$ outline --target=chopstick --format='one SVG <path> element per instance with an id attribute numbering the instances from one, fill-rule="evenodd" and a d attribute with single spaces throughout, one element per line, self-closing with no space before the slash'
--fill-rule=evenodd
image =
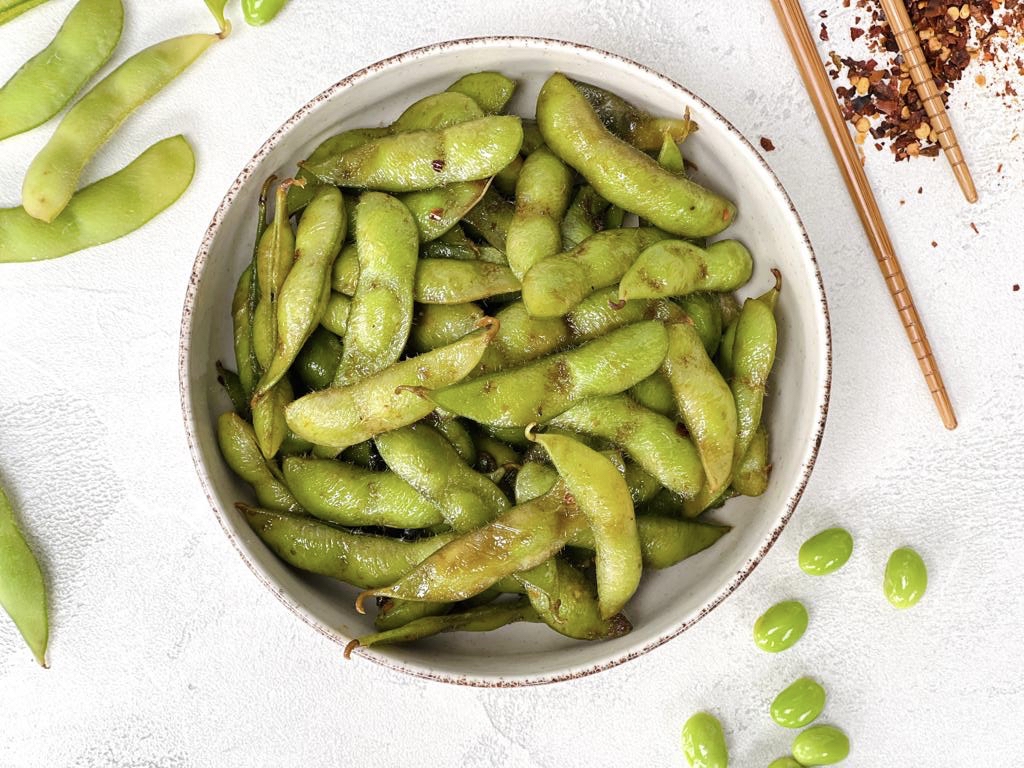
<path id="1" fill-rule="evenodd" d="M 933 78 L 932 73 L 924 57 L 920 41 L 914 29 L 903 0 L 879 0 L 904 60 L 909 67 L 909 73 L 938 140 L 950 165 L 956 179 L 967 201 L 974 204 L 978 197 L 972 176 Z"/>
<path id="2" fill-rule="evenodd" d="M 856 209 L 929 390 L 946 428 L 954 430 L 958 424 L 954 410 L 887 230 L 845 122 L 798 0 L 772 0 L 775 11 Z"/>

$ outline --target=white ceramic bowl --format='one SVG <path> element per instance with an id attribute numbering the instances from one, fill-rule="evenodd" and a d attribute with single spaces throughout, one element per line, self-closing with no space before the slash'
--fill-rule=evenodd
<path id="1" fill-rule="evenodd" d="M 686 155 L 699 169 L 695 177 L 736 201 L 740 215 L 727 235 L 743 240 L 754 252 L 756 268 L 748 289 L 759 294 L 771 284 L 770 267 L 780 268 L 786 281 L 778 303 L 779 345 L 766 416 L 771 438 L 772 477 L 767 491 L 761 498 L 731 500 L 714 518 L 734 525 L 734 530 L 710 549 L 671 569 L 648 574 L 626 612 L 634 624 L 632 633 L 609 642 L 589 643 L 567 640 L 541 625 L 514 625 L 484 636 L 458 633 L 413 645 L 360 649 L 358 655 L 409 674 L 466 685 L 505 686 L 553 682 L 599 671 L 636 657 L 681 634 L 733 592 L 771 547 L 796 507 L 813 466 L 826 421 L 831 357 L 827 306 L 820 275 L 807 236 L 791 202 L 771 170 L 738 131 L 704 101 L 671 80 L 625 58 L 567 42 L 505 36 L 447 42 L 400 54 L 350 75 L 309 102 L 268 139 L 236 179 L 215 214 L 198 253 L 184 307 L 180 352 L 180 384 L 184 419 L 197 470 L 214 511 L 233 545 L 255 574 L 299 618 L 341 645 L 372 629 L 372 618 L 353 611 L 354 590 L 325 579 L 304 575 L 283 564 L 260 542 L 232 506 L 236 500 L 252 498 L 249 489 L 228 470 L 217 449 L 215 419 L 230 406 L 216 382 L 215 360 L 232 360 L 230 303 L 236 281 L 251 255 L 255 205 L 262 180 L 271 174 L 286 176 L 324 138 L 345 128 L 386 124 L 417 98 L 441 90 L 467 72 L 496 69 L 520 81 L 512 112 L 532 116 L 539 87 L 554 70 L 603 86 L 656 113 L 680 115 L 687 106 L 701 128 L 685 145 Z"/>

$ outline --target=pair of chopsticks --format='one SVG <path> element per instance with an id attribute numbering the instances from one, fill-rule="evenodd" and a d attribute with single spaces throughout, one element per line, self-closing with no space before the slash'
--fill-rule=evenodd
<path id="1" fill-rule="evenodd" d="M 944 424 L 949 429 L 956 429 L 957 418 L 877 204 L 798 0 L 772 0 L 778 18 L 840 169 L 928 387 Z M 883 8 L 932 126 L 968 202 L 976 201 L 977 195 L 971 175 L 921 50 L 920 43 L 902 0 L 880 0 Z"/>

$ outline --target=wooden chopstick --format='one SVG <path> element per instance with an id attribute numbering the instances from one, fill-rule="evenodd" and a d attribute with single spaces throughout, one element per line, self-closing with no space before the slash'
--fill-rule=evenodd
<path id="1" fill-rule="evenodd" d="M 879 0 L 904 60 L 909 67 L 909 73 L 938 140 L 951 167 L 955 177 L 967 201 L 974 204 L 979 197 L 970 171 L 922 50 L 920 41 L 913 26 L 903 0 Z"/>
<path id="2" fill-rule="evenodd" d="M 950 430 L 958 425 L 955 413 L 888 233 L 825 69 L 798 0 L 771 0 L 823 129 L 829 142 L 863 226 L 926 382 L 944 424 Z"/>

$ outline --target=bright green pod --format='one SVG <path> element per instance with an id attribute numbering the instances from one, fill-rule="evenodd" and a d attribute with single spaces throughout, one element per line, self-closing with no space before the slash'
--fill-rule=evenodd
<path id="1" fill-rule="evenodd" d="M 552 467 L 537 461 L 528 461 L 523 463 L 516 475 L 514 488 L 516 503 L 521 504 L 537 499 L 550 491 L 559 479 L 557 471 Z"/>
<path id="2" fill-rule="evenodd" d="M 325 389 L 332 383 L 343 354 L 343 345 L 340 339 L 323 327 L 315 329 L 297 357 L 293 367 L 306 387 L 314 391 Z"/>
<path id="3" fill-rule="evenodd" d="M 42 124 L 60 112 L 110 57 L 121 36 L 124 12 L 121 0 L 80 0 L 71 11 L 55 37 L 48 46 L 22 66 L 0 89 L 0 140 L 23 132 Z"/>
<path id="4" fill-rule="evenodd" d="M 853 549 L 853 539 L 849 532 L 839 527 L 833 527 L 822 531 L 808 539 L 801 545 L 798 556 L 798 562 L 801 569 L 809 575 L 818 576 L 830 574 L 844 566 L 851 556 Z"/>
<path id="5" fill-rule="evenodd" d="M 515 193 L 515 189 L 522 171 L 524 162 L 521 156 L 517 156 L 506 166 L 493 177 L 493 183 L 496 189 L 503 195 L 507 197 L 514 197 Z"/>
<path id="6" fill-rule="evenodd" d="M 332 156 L 365 144 L 369 140 L 390 134 L 389 128 L 365 128 L 361 129 L 351 129 L 327 138 L 314 149 L 305 162 L 311 164 L 319 163 Z M 287 202 L 289 215 L 298 212 L 308 204 L 319 185 L 315 176 L 308 171 L 300 168 L 295 177 L 305 182 L 305 186 L 296 185 L 289 188 Z M 355 205 L 346 205 L 350 213 L 354 211 Z M 354 232 L 354 226 L 349 225 L 349 233 Z"/>
<path id="7" fill-rule="evenodd" d="M 80 250 L 115 240 L 136 230 L 174 203 L 189 186 L 195 170 L 195 157 L 187 141 L 181 135 L 158 141 L 121 170 L 78 191 L 51 225 L 30 217 L 22 208 L 0 209 L 0 263 L 37 261 L 56 258 Z"/>
<path id="8" fill-rule="evenodd" d="M 642 150 L 655 150 L 663 146 L 664 141 L 681 142 L 698 129 L 687 113 L 683 118 L 658 118 L 613 93 L 594 85 L 576 80 L 571 80 L 573 85 L 587 101 L 598 117 L 608 130 L 619 138 Z"/>
<path id="9" fill-rule="evenodd" d="M 768 453 L 768 433 L 762 424 L 755 433 L 739 465 L 735 468 L 732 480 L 732 487 L 735 492 L 741 495 L 754 497 L 762 495 L 766 491 L 771 468 Z"/>
<path id="10" fill-rule="evenodd" d="M 452 540 L 452 534 L 444 534 L 408 541 L 382 536 L 354 533 L 307 516 L 259 509 L 236 503 L 236 508 L 245 518 L 258 537 L 283 561 L 301 570 L 336 579 L 363 589 L 368 589 L 387 584 L 396 579 Z"/>
<path id="11" fill-rule="evenodd" d="M 660 370 L 630 388 L 629 395 L 641 405 L 659 414 L 672 419 L 678 419 L 677 405 L 674 392 L 668 379 Z"/>
<path id="12" fill-rule="evenodd" d="M 589 582 L 578 570 L 559 558 L 553 558 L 531 569 L 515 574 L 514 578 L 521 584 L 539 618 L 551 628 L 562 635 L 579 640 L 606 640 L 625 635 L 633 629 L 631 623 L 619 612 L 605 617 L 601 610 L 599 600 Z"/>
<path id="13" fill-rule="evenodd" d="M 460 303 L 458 304 L 421 304 L 416 307 L 409 339 L 409 348 L 414 351 L 420 353 L 453 343 L 479 328 L 479 324 L 484 316 L 483 310 L 474 303 Z"/>
<path id="14" fill-rule="evenodd" d="M 728 752 L 722 727 L 718 719 L 706 712 L 700 712 L 690 717 L 684 725 L 682 732 L 682 743 L 684 755 L 691 768 L 728 768 Z"/>
<path id="15" fill-rule="evenodd" d="M 7 612 L 40 665 L 46 667 L 46 655 L 49 633 L 46 588 L 42 572 L 36 559 L 17 524 L 12 506 L 4 490 L 0 487 L 0 570 L 0 606 Z"/>
<path id="16" fill-rule="evenodd" d="M 252 322 L 253 349 L 260 367 L 265 370 L 272 362 L 277 346 L 277 320 L 278 298 L 282 286 L 295 260 L 295 246 L 294 235 L 287 213 L 286 201 L 287 189 L 293 184 L 290 179 L 278 186 L 275 197 L 276 207 L 273 222 L 264 232 L 258 243 L 255 258 L 258 294 L 259 298 L 254 310 Z"/>
<path id="17" fill-rule="evenodd" d="M 514 207 L 492 189 L 488 189 L 476 206 L 469 210 L 463 218 L 466 225 L 490 245 L 505 254 L 508 231 L 515 212 Z"/>
<path id="18" fill-rule="evenodd" d="M 473 436 L 459 418 L 439 410 L 432 413 L 428 418 L 430 424 L 443 435 L 446 440 L 456 451 L 461 459 L 471 467 L 477 463 L 476 444 Z"/>
<path id="19" fill-rule="evenodd" d="M 646 567 L 656 569 L 668 568 L 710 547 L 732 529 L 728 527 L 655 514 L 641 514 L 636 519 L 640 543 L 642 563 Z M 593 533 L 583 527 L 570 538 L 569 545 L 587 549 L 594 549 Z"/>
<path id="20" fill-rule="evenodd" d="M 415 301 L 424 304 L 461 304 L 518 291 L 521 287 L 519 281 L 508 266 L 480 261 L 468 261 L 448 259 L 420 259 L 416 267 L 413 294 Z"/>
<path id="21" fill-rule="evenodd" d="M 230 23 L 225 17 L 225 8 L 228 0 L 205 0 L 205 4 L 210 11 L 218 25 L 218 26 L 223 37 L 230 33 L 231 27 Z"/>
<path id="22" fill-rule="evenodd" d="M 474 100 L 486 114 L 497 114 L 502 113 L 514 94 L 517 85 L 515 81 L 498 72 L 490 71 L 485 71 L 465 75 L 450 86 L 447 90 L 468 96 Z"/>
<path id="23" fill-rule="evenodd" d="M 285 5 L 288 0 L 242 0 L 243 15 L 247 23 L 252 26 L 261 26 L 270 22 L 278 15 Z"/>
<path id="24" fill-rule="evenodd" d="M 405 347 L 412 321 L 414 276 L 418 259 L 418 232 L 409 210 L 396 198 L 378 192 L 367 192 L 360 197 L 356 214 L 356 242 L 359 270 L 359 278 L 350 310 L 342 360 L 334 380 L 334 386 L 344 386 L 383 370 L 397 361 Z"/>
<path id="25" fill-rule="evenodd" d="M 273 469 L 261 452 L 252 426 L 235 413 L 227 412 L 219 417 L 217 425 L 218 445 L 226 462 L 233 472 L 252 486 L 258 503 L 263 507 L 271 510 L 301 512 L 302 506 L 285 485 L 274 473 Z"/>
<path id="26" fill-rule="evenodd" d="M 610 204 L 598 195 L 591 186 L 586 184 L 581 186 L 564 216 L 561 224 L 562 244 L 562 249 L 566 251 L 571 250 L 588 238 L 602 229 L 604 225 L 604 215 Z"/>
<path id="27" fill-rule="evenodd" d="M 572 173 L 559 158 L 545 148 L 540 148 L 526 158 L 516 186 L 514 214 L 509 225 L 506 242 L 506 252 L 510 267 L 520 280 L 538 262 L 561 251 L 561 221 L 568 206 L 572 183 Z"/>
<path id="28" fill-rule="evenodd" d="M 279 451 L 289 432 L 289 428 L 285 416 L 286 408 L 294 398 L 293 387 L 286 376 L 258 397 L 254 397 L 251 404 L 251 411 L 253 426 L 260 449 L 267 459 L 272 459 Z"/>
<path id="29" fill-rule="evenodd" d="M 65 208 L 75 192 L 81 173 L 93 156 L 133 111 L 158 92 L 186 68 L 216 40 L 219 36 L 198 34 L 174 38 L 155 45 L 131 57 L 94 87 L 67 112 L 48 142 L 29 166 L 22 188 L 22 206 L 31 217 L 52 223 Z"/>
<path id="30" fill-rule="evenodd" d="M 639 255 L 622 278 L 619 291 L 619 299 L 662 298 L 706 291 L 733 291 L 744 285 L 752 276 L 753 262 L 749 251 L 736 240 L 721 240 L 704 249 L 683 240 L 664 240 L 651 245 Z"/>
<path id="31" fill-rule="evenodd" d="M 331 281 L 331 287 L 333 291 L 350 297 L 354 295 L 357 289 L 359 280 L 359 269 L 358 250 L 356 245 L 352 243 L 344 246 L 332 266 Z"/>
<path id="32" fill-rule="evenodd" d="M 703 293 L 694 293 L 678 298 L 676 302 L 691 321 L 701 340 L 709 357 L 714 358 L 722 338 L 723 328 L 721 305 L 716 294 Z"/>
<path id="33" fill-rule="evenodd" d="M 535 263 L 523 277 L 523 301 L 532 315 L 539 317 L 555 317 L 565 315 L 595 290 L 613 285 L 618 282 L 645 249 L 666 236 L 651 228 L 629 228 L 600 232 L 591 236 L 570 251 L 549 256 Z"/>
<path id="34" fill-rule="evenodd" d="M 550 356 L 518 368 L 482 377 L 429 393 L 431 401 L 448 411 L 484 424 L 500 427 L 525 426 L 531 423 L 553 418 L 584 398 L 615 394 L 623 391 L 652 373 L 663 362 L 667 348 L 667 335 L 662 324 L 655 321 L 646 321 L 624 327 L 570 351 Z"/>
<path id="35" fill-rule="evenodd" d="M 834 727 L 826 725 L 819 725 L 810 727 L 798 735 L 794 740 L 792 747 L 793 756 L 801 766 L 815 766 L 830 765 L 840 762 L 848 757 L 850 749 L 849 739 L 843 732 Z"/>
<path id="36" fill-rule="evenodd" d="M 488 188 L 490 180 L 484 179 L 451 184 L 447 186 L 403 194 L 399 198 L 412 214 L 418 229 L 421 243 L 427 243 L 440 237 L 452 229 L 480 200 Z"/>
<path id="37" fill-rule="evenodd" d="M 728 380 L 732 378 L 733 374 L 733 352 L 735 341 L 735 336 L 738 323 L 738 314 L 735 318 L 725 326 L 722 337 L 715 360 L 715 364 L 724 378 Z"/>
<path id="38" fill-rule="evenodd" d="M 677 175 L 683 175 L 685 172 L 685 162 L 677 140 L 671 131 L 665 131 L 663 135 L 662 142 L 657 158 L 658 164 L 667 170 Z"/>
<path id="39" fill-rule="evenodd" d="M 796 643 L 803 635 L 808 625 L 808 614 L 803 604 L 797 601 L 783 601 L 771 607 L 756 620 L 754 627 L 754 640 L 760 649 L 774 653 L 786 650 Z"/>
<path id="40" fill-rule="evenodd" d="M 704 237 L 716 234 L 730 225 L 735 217 L 735 206 L 724 198 L 683 177 L 677 176 L 659 166 L 656 161 L 634 147 L 614 137 L 605 127 L 582 95 L 564 75 L 556 73 L 543 86 L 537 104 L 537 121 L 545 141 L 560 158 L 579 172 L 601 196 L 613 204 L 638 215 L 664 231 L 687 237 Z M 661 144 L 662 132 L 658 131 L 655 147 Z"/>
<path id="41" fill-rule="evenodd" d="M 5 23 L 38 6 L 48 0 L 0 0 L 0 25 Z"/>
<path id="42" fill-rule="evenodd" d="M 441 511 L 395 473 L 373 471 L 357 465 L 331 459 L 296 458 L 285 458 L 283 469 L 286 484 L 303 508 L 311 514 L 325 521 L 350 527 L 375 526 L 402 529 L 416 529 L 432 527 L 444 521 Z"/>
<path id="43" fill-rule="evenodd" d="M 883 587 L 887 599 L 897 609 L 907 609 L 917 604 L 926 591 L 928 578 L 926 566 L 918 553 L 910 548 L 904 547 L 895 550 L 891 555 L 886 566 Z"/>
<path id="44" fill-rule="evenodd" d="M 770 707 L 770 715 L 777 724 L 786 728 L 802 728 L 814 721 L 823 711 L 826 701 L 826 694 L 824 688 L 812 678 L 803 677 L 795 681 L 776 696 Z"/>
<path id="45" fill-rule="evenodd" d="M 438 131 L 420 131 L 381 137 L 317 163 L 302 163 L 303 167 L 323 181 L 350 188 L 376 189 L 387 192 L 405 192 L 438 187 L 457 182 L 477 180 L 493 176 L 516 157 L 522 143 L 522 127 L 518 117 L 492 116 L 454 125 Z"/>
<path id="46" fill-rule="evenodd" d="M 351 309 L 351 297 L 342 294 L 332 292 L 328 299 L 324 313 L 320 320 L 321 326 L 332 333 L 339 337 L 344 337 L 347 329 L 348 319 Z"/>
<path id="47" fill-rule="evenodd" d="M 484 114 L 480 106 L 470 97 L 464 94 L 449 91 L 426 96 L 409 106 L 390 126 L 392 133 L 405 133 L 423 131 L 437 131 L 461 123 L 482 118 Z"/>

